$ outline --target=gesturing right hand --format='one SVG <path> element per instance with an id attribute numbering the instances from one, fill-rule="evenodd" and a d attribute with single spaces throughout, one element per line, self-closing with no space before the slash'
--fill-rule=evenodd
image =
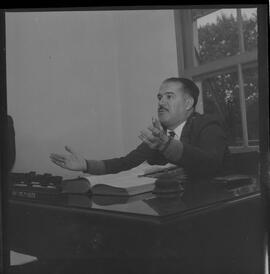
<path id="1" fill-rule="evenodd" d="M 78 171 L 86 171 L 87 167 L 85 159 L 79 154 L 74 151 L 74 150 L 67 146 L 65 146 L 65 150 L 69 152 L 70 154 L 65 155 L 61 154 L 51 153 L 50 156 L 51 161 L 55 164 L 61 167 L 69 170 Z"/>

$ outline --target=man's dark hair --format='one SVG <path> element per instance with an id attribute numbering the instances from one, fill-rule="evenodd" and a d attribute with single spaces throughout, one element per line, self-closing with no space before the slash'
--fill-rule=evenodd
<path id="1" fill-rule="evenodd" d="M 193 107 L 195 108 L 196 105 L 198 100 L 199 93 L 199 89 L 198 86 L 191 80 L 186 78 L 170 77 L 172 78 L 168 78 L 162 82 L 173 82 L 180 83 L 183 85 L 185 92 L 189 94 L 194 100 Z"/>

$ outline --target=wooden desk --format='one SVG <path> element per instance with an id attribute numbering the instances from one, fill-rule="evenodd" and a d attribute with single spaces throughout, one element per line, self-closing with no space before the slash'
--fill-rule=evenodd
<path id="1" fill-rule="evenodd" d="M 11 249 L 36 256 L 40 259 L 40 264 L 35 266 L 37 273 L 103 273 L 169 273 L 243 273 L 247 274 L 262 273 L 263 259 L 263 237 L 264 227 L 261 197 L 257 180 L 250 185 L 230 188 L 226 185 L 202 182 L 187 182 L 184 192 L 171 197 L 156 196 L 150 193 L 139 196 L 128 201 L 118 200 L 113 200 L 109 197 L 81 197 L 70 195 L 62 196 L 53 203 L 24 201 L 10 198 L 9 231 L 9 240 Z"/>

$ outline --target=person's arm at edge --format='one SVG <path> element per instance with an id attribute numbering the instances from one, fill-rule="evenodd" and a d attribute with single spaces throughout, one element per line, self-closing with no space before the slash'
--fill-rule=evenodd
<path id="1" fill-rule="evenodd" d="M 138 147 L 130 152 L 125 156 L 122 157 L 103 160 L 86 160 L 87 168 L 83 173 L 87 173 L 95 175 L 100 175 L 116 173 L 123 171 L 128 170 L 135 167 L 139 165 L 149 158 L 152 154 L 152 150 L 145 144 L 141 143 Z"/>

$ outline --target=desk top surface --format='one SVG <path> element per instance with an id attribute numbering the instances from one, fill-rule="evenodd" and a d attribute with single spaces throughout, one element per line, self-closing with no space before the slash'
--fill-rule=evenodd
<path id="1" fill-rule="evenodd" d="M 42 200 L 20 200 L 14 197 L 9 201 L 13 204 L 29 205 L 35 207 L 44 207 L 67 210 L 94 213 L 107 213 L 143 217 L 161 218 L 173 216 L 181 214 L 186 214 L 209 208 L 255 197 L 260 196 L 260 187 L 257 179 L 254 177 L 251 183 L 244 185 L 239 185 L 229 186 L 228 184 L 219 182 L 190 182 L 185 183 L 183 191 L 174 194 L 166 195 L 158 195 L 151 193 L 146 193 L 130 197 L 101 196 L 95 195 L 92 196 L 88 195 L 69 194 L 57 196 L 54 200 L 40 201 Z"/>

